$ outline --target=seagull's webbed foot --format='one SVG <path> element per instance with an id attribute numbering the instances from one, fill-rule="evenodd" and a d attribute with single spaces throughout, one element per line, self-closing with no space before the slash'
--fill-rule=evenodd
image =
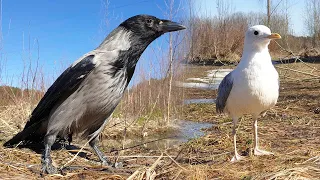
<path id="1" fill-rule="evenodd" d="M 245 157 L 240 155 L 236 152 L 234 156 L 231 160 L 231 162 L 236 162 L 241 160 L 245 158 Z"/>
<path id="2" fill-rule="evenodd" d="M 271 152 L 266 151 L 262 150 L 258 149 L 260 148 L 255 148 L 254 151 L 254 155 L 260 156 L 265 155 L 273 155 L 273 153 Z"/>

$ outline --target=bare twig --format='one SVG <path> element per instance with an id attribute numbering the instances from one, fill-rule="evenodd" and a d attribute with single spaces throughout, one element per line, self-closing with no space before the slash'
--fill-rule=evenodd
<path id="1" fill-rule="evenodd" d="M 168 157 L 179 167 L 183 170 L 185 171 L 189 171 L 183 167 L 175 160 L 165 152 L 164 152 L 167 156 Z"/>
<path id="2" fill-rule="evenodd" d="M 320 78 L 320 76 L 312 74 L 312 73 L 305 72 L 293 69 L 286 67 L 278 67 L 276 68 L 288 70 L 296 72 L 307 75 L 312 76 L 318 78 Z"/>

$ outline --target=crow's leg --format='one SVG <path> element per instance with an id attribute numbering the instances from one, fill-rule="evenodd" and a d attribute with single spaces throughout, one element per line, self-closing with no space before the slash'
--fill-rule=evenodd
<path id="1" fill-rule="evenodd" d="M 73 134 L 72 133 L 68 135 L 68 141 L 70 147 L 73 137 L 72 139 Z"/>
<path id="2" fill-rule="evenodd" d="M 96 137 L 89 142 L 89 144 L 93 149 L 99 158 L 103 165 L 108 166 L 109 166 L 109 162 L 110 163 L 108 160 L 100 150 L 97 146 L 97 143 L 99 138 L 98 137 L 100 136 L 98 136 Z"/>
<path id="3" fill-rule="evenodd" d="M 52 160 L 50 155 L 51 151 L 51 147 L 54 143 L 56 139 L 56 134 L 47 134 L 44 139 L 44 145 L 45 147 L 41 158 L 42 166 L 41 172 L 44 173 L 53 174 L 57 173 L 57 169 L 52 164 Z"/>

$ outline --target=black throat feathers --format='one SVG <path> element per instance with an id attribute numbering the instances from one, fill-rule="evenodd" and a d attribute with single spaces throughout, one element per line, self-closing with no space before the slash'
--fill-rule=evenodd
<path id="1" fill-rule="evenodd" d="M 147 47 L 153 40 L 143 40 L 133 35 L 130 39 L 131 47 L 127 50 L 120 50 L 117 60 L 111 63 L 112 68 L 112 76 L 114 76 L 120 71 L 126 70 L 125 71 L 125 77 L 127 80 L 127 85 L 128 85 L 134 73 L 136 65 L 142 54 Z"/>

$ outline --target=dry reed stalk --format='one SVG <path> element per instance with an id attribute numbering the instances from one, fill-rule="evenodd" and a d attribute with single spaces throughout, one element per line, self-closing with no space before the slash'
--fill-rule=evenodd
<path id="1" fill-rule="evenodd" d="M 319 161 L 320 160 L 320 156 L 316 156 L 312 157 L 305 161 L 299 164 L 305 164 L 309 162 L 310 162 L 314 163 Z"/>
<path id="2" fill-rule="evenodd" d="M 160 157 L 151 165 L 152 166 L 148 168 L 144 167 L 140 168 L 133 173 L 132 175 L 127 178 L 127 180 L 143 179 L 145 176 L 145 180 L 154 180 L 157 174 L 156 175 L 155 169 L 160 162 L 161 158 L 162 160 L 163 154 L 163 152 Z"/>
<path id="3" fill-rule="evenodd" d="M 179 170 L 179 171 L 173 180 L 177 180 L 180 175 L 183 171 L 184 170 Z"/>

